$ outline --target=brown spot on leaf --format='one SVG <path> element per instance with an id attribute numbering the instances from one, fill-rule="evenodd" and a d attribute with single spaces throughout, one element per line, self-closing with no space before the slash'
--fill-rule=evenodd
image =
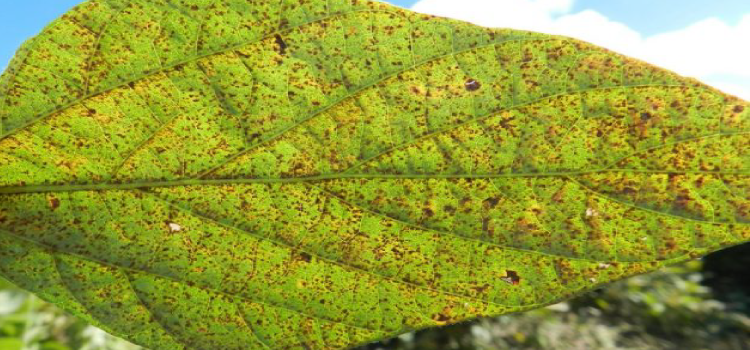
<path id="1" fill-rule="evenodd" d="M 705 178 L 703 177 L 698 177 L 694 182 L 696 187 L 698 188 L 702 188 L 705 182 Z"/>
<path id="2" fill-rule="evenodd" d="M 637 189 L 636 189 L 632 187 L 624 187 L 621 192 L 626 195 L 632 195 L 638 192 Z"/>
<path id="3" fill-rule="evenodd" d="M 487 232 L 489 229 L 489 218 L 484 217 L 483 219 L 482 217 L 482 228 L 483 232 Z"/>
<path id="4" fill-rule="evenodd" d="M 484 204 L 485 208 L 492 208 L 496 207 L 500 200 L 501 199 L 494 197 L 490 197 L 492 198 L 488 198 L 483 201 L 483 206 Z"/>
<path id="5" fill-rule="evenodd" d="M 559 190 L 553 195 L 552 200 L 555 202 L 560 203 L 563 201 L 565 194 L 565 189 L 563 188 Z"/>
<path id="6" fill-rule="evenodd" d="M 488 290 L 490 286 L 490 285 L 486 283 L 481 286 L 475 286 L 470 289 L 473 289 L 477 294 L 481 294 Z"/>
<path id="7" fill-rule="evenodd" d="M 677 248 L 677 243 L 673 238 L 669 238 L 665 243 L 666 248 L 670 251 L 675 250 L 673 249 Z"/>
<path id="8" fill-rule="evenodd" d="M 471 91 L 475 91 L 479 89 L 480 89 L 481 85 L 479 82 L 474 79 L 468 79 L 470 80 L 466 81 L 465 86 L 466 90 Z"/>
<path id="9" fill-rule="evenodd" d="M 60 201 L 58 198 L 54 197 L 50 197 L 48 200 L 48 202 L 49 206 L 52 211 L 56 210 L 60 205 Z"/>
<path id="10" fill-rule="evenodd" d="M 744 106 L 740 105 L 738 105 L 734 107 L 733 110 L 734 113 L 742 113 L 744 110 Z"/>
<path id="11" fill-rule="evenodd" d="M 647 121 L 651 119 L 652 117 L 652 115 L 651 114 L 647 112 L 644 112 L 640 114 L 640 119 L 643 121 Z"/>
<path id="12" fill-rule="evenodd" d="M 506 270 L 506 277 L 501 277 L 502 280 L 508 283 L 513 285 L 517 285 L 520 284 L 521 279 L 517 272 L 513 270 Z"/>
<path id="13" fill-rule="evenodd" d="M 442 314 L 435 314 L 437 315 L 433 315 L 433 320 L 435 320 L 437 322 L 444 323 L 450 320 L 450 317 L 446 315 Z"/>
<path id="14" fill-rule="evenodd" d="M 287 45 L 283 39 L 279 34 L 276 34 L 274 38 L 275 38 L 275 41 L 278 47 L 279 53 L 283 56 L 286 52 Z"/>

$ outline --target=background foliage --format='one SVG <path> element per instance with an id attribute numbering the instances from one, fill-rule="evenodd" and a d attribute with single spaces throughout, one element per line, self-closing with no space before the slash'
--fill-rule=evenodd
<path id="1" fill-rule="evenodd" d="M 529 312 L 479 320 L 448 327 L 411 333 L 389 341 L 372 344 L 359 350 L 391 349 L 408 350 L 536 349 L 553 350 L 599 350 L 674 349 L 739 350 L 750 349 L 750 280 L 744 277 L 750 262 L 750 243 L 710 255 L 703 259 L 667 268 L 655 273 L 634 277 L 569 301 Z M 114 337 L 67 315 L 55 307 L 23 292 L 6 282 L 0 280 L 0 350 L 137 350 L 141 348 Z"/>

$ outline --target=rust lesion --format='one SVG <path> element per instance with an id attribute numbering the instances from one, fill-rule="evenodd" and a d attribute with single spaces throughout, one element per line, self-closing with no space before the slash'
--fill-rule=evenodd
<path id="1" fill-rule="evenodd" d="M 57 210 L 60 207 L 61 203 L 60 199 L 53 195 L 49 195 L 48 197 L 47 195 L 47 201 L 49 208 L 53 211 Z"/>
<path id="2" fill-rule="evenodd" d="M 287 51 L 287 47 L 288 47 L 282 36 L 278 34 L 277 33 L 274 37 L 274 39 L 276 44 L 277 50 L 281 55 L 285 55 Z"/>
<path id="3" fill-rule="evenodd" d="M 464 86 L 467 91 L 475 91 L 480 89 L 481 87 L 481 83 L 478 81 L 474 79 L 470 79 L 465 82 Z"/>
<path id="4" fill-rule="evenodd" d="M 506 275 L 500 279 L 507 283 L 516 286 L 514 285 L 519 285 L 521 281 L 521 278 L 517 272 L 513 270 L 506 270 Z"/>

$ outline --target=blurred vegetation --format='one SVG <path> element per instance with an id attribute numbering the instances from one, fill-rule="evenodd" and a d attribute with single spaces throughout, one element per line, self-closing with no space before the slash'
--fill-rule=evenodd
<path id="1" fill-rule="evenodd" d="M 750 281 L 746 271 L 750 266 L 750 243 L 713 254 L 703 259 L 667 268 L 652 274 L 630 278 L 563 303 L 520 314 L 508 315 L 445 327 L 406 334 L 391 340 L 364 346 L 358 350 L 392 349 L 397 350 L 472 350 L 476 349 L 543 350 L 704 350 L 750 350 Z M 71 317 L 54 307 L 0 279 L 0 350 L 137 350 L 141 349 Z"/>
<path id="2" fill-rule="evenodd" d="M 141 348 L 112 336 L 73 317 L 68 315 L 56 307 L 43 301 L 36 297 L 20 290 L 6 281 L 0 279 L 0 350 L 137 350 Z"/>

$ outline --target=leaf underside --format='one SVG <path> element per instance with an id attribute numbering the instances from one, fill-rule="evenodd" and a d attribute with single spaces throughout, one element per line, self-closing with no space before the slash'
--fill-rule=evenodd
<path id="1" fill-rule="evenodd" d="M 77 6 L 23 46 L 0 80 L 0 276 L 117 335 L 152 349 L 341 349 L 417 329 L 544 306 L 630 275 L 643 273 L 750 239 L 750 106 L 746 102 L 670 72 L 573 39 L 516 30 L 492 29 L 414 13 L 378 2 L 348 0 L 92 0 Z"/>

